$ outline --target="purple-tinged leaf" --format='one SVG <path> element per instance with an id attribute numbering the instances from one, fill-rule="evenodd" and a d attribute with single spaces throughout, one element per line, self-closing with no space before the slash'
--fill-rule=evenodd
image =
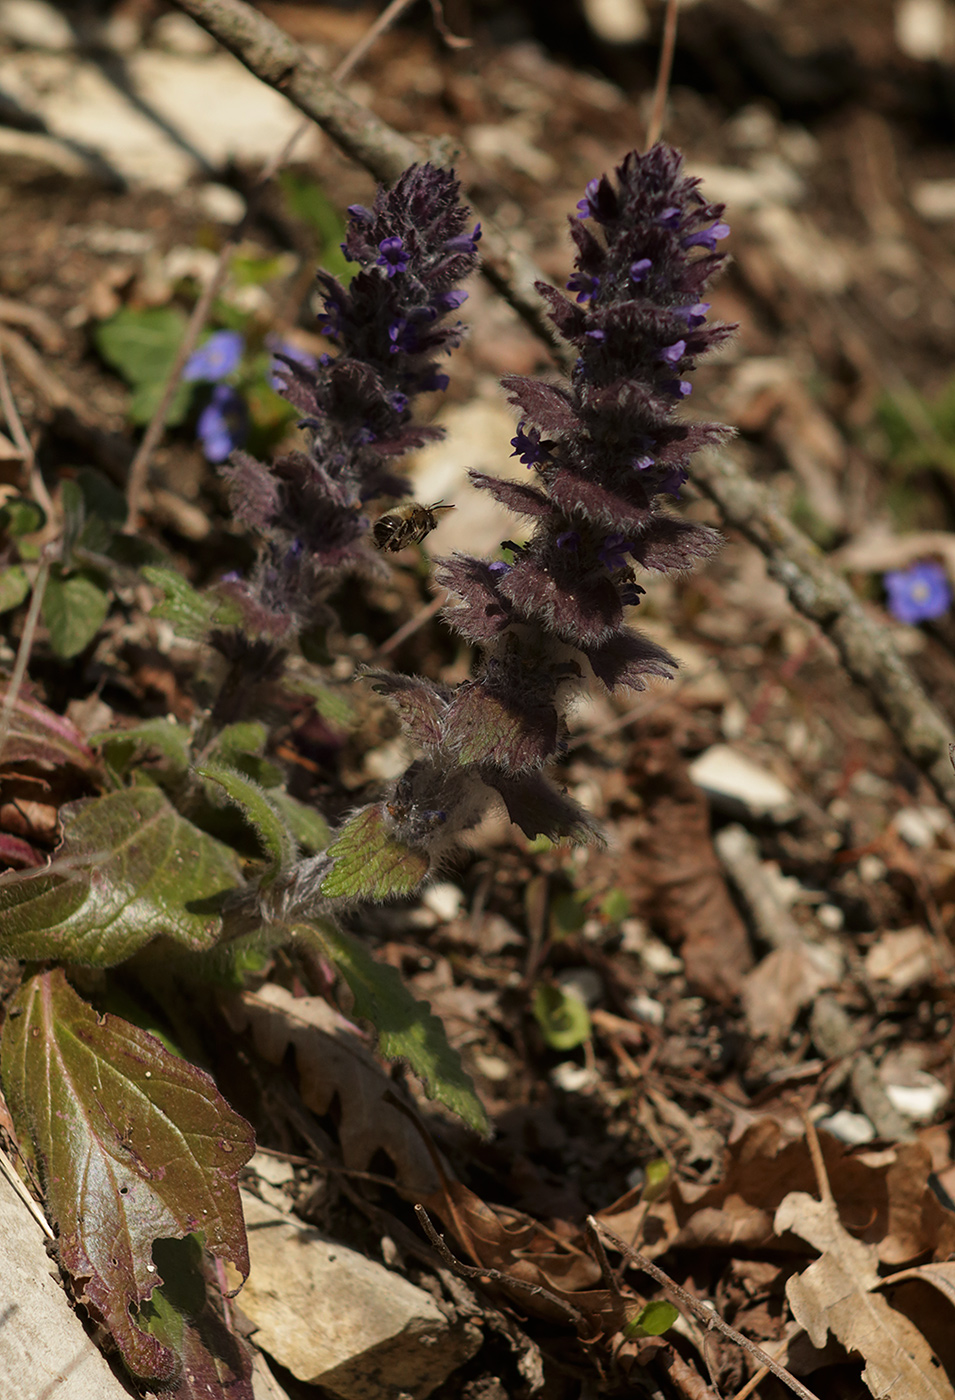
<path id="1" fill-rule="evenodd" d="M 43 864 L 43 858 L 29 842 L 7 832 L 0 831 L 0 864 L 15 869 L 26 869 L 38 867 Z"/>
<path id="2" fill-rule="evenodd" d="M 228 892 L 244 883 L 236 853 L 180 816 L 157 787 L 141 786 L 66 806 L 61 812 L 65 830 L 64 840 L 51 865 L 39 870 L 0 877 L 0 949 L 5 955 L 33 960 L 52 959 L 105 967 L 125 960 L 157 936 L 165 935 L 195 952 L 212 948 L 220 932 L 219 906 Z"/>
<path id="3" fill-rule="evenodd" d="M 176 1373 L 176 1357 L 170 1349 L 138 1327 L 131 1311 L 140 1307 L 162 1280 L 152 1257 L 153 1241 L 201 1232 L 211 1253 L 228 1260 L 246 1277 L 250 1266 L 236 1178 L 255 1147 L 253 1131 L 226 1103 L 207 1074 L 167 1050 L 157 1038 L 113 1015 L 100 1016 L 71 989 L 61 968 L 31 977 L 21 988 L 7 1013 L 0 1050 L 4 1090 L 23 1150 L 37 1170 L 45 1191 L 47 1211 L 57 1230 L 59 1260 L 75 1281 L 78 1295 L 111 1332 L 129 1368 L 138 1376 L 167 1379 Z"/>
<path id="4" fill-rule="evenodd" d="M 424 747 L 438 745 L 442 738 L 442 725 L 448 702 L 448 695 L 443 693 L 432 683 L 421 678 L 386 672 L 368 672 L 366 676 L 373 681 L 375 690 L 386 697 L 398 711 L 405 729 L 413 740 Z"/>
<path id="5" fill-rule="evenodd" d="M 509 510 L 527 517 L 549 516 L 555 513 L 554 507 L 544 492 L 533 486 L 524 483 L 493 477 L 471 469 L 467 474 L 476 489 L 485 490 Z"/>
<path id="6" fill-rule="evenodd" d="M 591 476 L 576 473 L 564 467 L 555 472 L 548 480 L 548 489 L 553 502 L 567 514 L 578 513 L 599 527 L 629 535 L 645 528 L 651 517 L 650 501 L 638 478 L 634 477 L 632 489 L 625 494 L 617 487 L 605 485 Z"/>
<path id="7" fill-rule="evenodd" d="M 244 452 L 238 450 L 232 454 L 229 463 L 219 468 L 219 474 L 227 483 L 231 511 L 233 516 L 239 523 L 256 530 L 265 530 L 272 522 L 279 508 L 279 486 L 274 476 L 268 468 Z"/>
<path id="8" fill-rule="evenodd" d="M 521 615 L 533 619 L 542 627 L 570 645 L 585 647 L 602 643 L 621 626 L 623 613 L 617 589 L 607 575 L 587 574 L 577 578 L 559 577 L 530 558 L 520 558 L 502 578 L 499 589 Z"/>
<path id="9" fill-rule="evenodd" d="M 565 389 L 528 377 L 516 375 L 506 375 L 501 381 L 511 403 L 520 410 L 521 414 L 545 433 L 577 434 L 581 427 L 580 421 Z"/>
<path id="10" fill-rule="evenodd" d="M 500 595 L 499 586 L 507 566 L 501 564 L 498 569 L 491 562 L 455 553 L 450 559 L 435 560 L 435 582 L 459 597 L 460 602 L 443 609 L 443 615 L 448 623 L 468 639 L 477 642 L 492 641 L 511 624 L 511 604 Z"/>
<path id="11" fill-rule="evenodd" d="M 333 859 L 332 869 L 322 882 L 321 892 L 329 898 L 359 899 L 381 901 L 411 894 L 429 873 L 430 861 L 426 851 L 404 845 L 393 834 L 384 803 L 363 808 L 348 820 L 326 854 Z"/>
<path id="12" fill-rule="evenodd" d="M 0 756 L 4 765 L 26 762 L 32 762 L 54 767 L 68 764 L 87 772 L 97 767 L 96 757 L 84 740 L 82 734 L 70 720 L 53 712 L 21 691 L 13 707 L 10 724 Z M 0 686 L 0 704 L 6 698 L 7 684 Z"/>
<path id="13" fill-rule="evenodd" d="M 561 335 L 568 340 L 572 340 L 583 335 L 588 325 L 588 318 L 584 309 L 567 300 L 559 291 L 548 284 L 541 282 L 535 282 L 535 288 L 550 307 L 548 315 Z"/>
<path id="14" fill-rule="evenodd" d="M 546 777 L 539 773 L 509 774 L 499 770 L 482 770 L 482 780 L 496 790 L 503 801 L 510 818 L 530 840 L 542 835 L 556 841 L 565 838 L 578 843 L 603 841 L 599 827 L 580 805 L 557 789 Z"/>
<path id="15" fill-rule="evenodd" d="M 624 629 L 599 646 L 582 648 L 596 676 L 611 690 L 619 686 L 625 686 L 637 691 L 646 689 L 646 676 L 653 675 L 669 680 L 673 679 L 678 663 L 670 653 L 648 638 L 629 629 Z"/>
<path id="16" fill-rule="evenodd" d="M 507 702 L 499 695 L 493 694 L 480 682 L 471 682 L 461 686 L 448 712 L 445 724 L 445 743 L 461 764 L 491 764 L 514 771 L 539 767 L 555 754 L 558 742 L 558 716 L 553 704 L 531 705 L 529 696 L 516 695 Z"/>
<path id="17" fill-rule="evenodd" d="M 717 530 L 674 516 L 658 514 L 654 516 L 642 537 L 637 540 L 634 548 L 630 551 L 634 559 L 648 569 L 663 571 L 690 569 L 697 561 L 713 556 L 722 547 L 723 539 Z"/>

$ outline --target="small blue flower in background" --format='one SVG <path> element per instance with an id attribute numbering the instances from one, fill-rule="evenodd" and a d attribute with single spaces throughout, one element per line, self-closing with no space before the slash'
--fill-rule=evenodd
<path id="1" fill-rule="evenodd" d="M 247 407 L 241 395 L 231 386 L 220 384 L 214 388 L 210 401 L 200 414 L 197 425 L 197 435 L 201 443 L 204 455 L 209 462 L 218 463 L 226 460 L 231 452 L 245 442 L 249 424 Z"/>
<path id="2" fill-rule="evenodd" d="M 898 621 L 912 625 L 942 616 L 951 606 L 952 594 L 945 568 L 937 562 L 923 561 L 912 565 L 907 569 L 886 572 L 883 580 L 888 594 L 887 603 L 888 610 Z"/>
<path id="3" fill-rule="evenodd" d="M 270 338 L 267 342 L 269 348 L 273 354 L 280 354 L 309 370 L 316 370 L 319 361 L 311 354 L 290 342 L 276 338 Z M 286 368 L 281 361 L 273 362 L 270 383 L 272 388 L 280 392 L 285 385 L 285 381 L 278 372 Z"/>
<path id="4" fill-rule="evenodd" d="M 238 331 L 222 330 L 214 333 L 187 361 L 182 373 L 182 379 L 187 382 L 202 381 L 218 382 L 224 379 L 236 369 L 240 362 L 244 349 L 244 338 Z"/>

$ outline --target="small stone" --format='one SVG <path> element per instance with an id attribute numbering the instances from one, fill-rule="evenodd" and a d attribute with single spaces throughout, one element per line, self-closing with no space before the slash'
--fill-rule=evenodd
<path id="1" fill-rule="evenodd" d="M 948 20 L 946 0 L 899 0 L 895 8 L 895 36 L 900 49 L 910 58 L 923 62 L 940 60 L 946 45 Z"/>
<path id="2" fill-rule="evenodd" d="M 478 1053 L 474 1055 L 473 1062 L 476 1071 L 493 1082 L 503 1082 L 511 1076 L 511 1066 L 501 1057 L 484 1053 Z"/>
<path id="3" fill-rule="evenodd" d="M 838 906 L 828 903 L 823 903 L 816 908 L 816 917 L 819 923 L 826 929 L 832 932 L 839 932 L 844 926 L 844 913 Z"/>
<path id="4" fill-rule="evenodd" d="M 243 1192 L 251 1261 L 250 1277 L 242 1292 L 242 1309 L 256 1327 L 256 1344 L 299 1379 L 349 1400 L 397 1400 L 404 1391 L 422 1400 L 477 1351 L 481 1334 L 470 1324 L 449 1321 L 428 1294 L 399 1275 Z"/>
<path id="5" fill-rule="evenodd" d="M 860 879 L 865 883 L 875 884 L 884 879 L 887 873 L 886 863 L 878 856 L 870 853 L 862 856 L 859 861 L 857 867 Z"/>
<path id="6" fill-rule="evenodd" d="M 867 951 L 864 965 L 867 979 L 884 982 L 897 992 L 903 992 L 930 981 L 933 970 L 933 949 L 931 940 L 923 928 L 917 925 L 905 929 L 886 931 Z"/>
<path id="7" fill-rule="evenodd" d="M 939 807 L 926 805 L 921 807 L 906 808 L 896 814 L 894 824 L 896 831 L 907 844 L 916 849 L 929 849 L 935 846 L 937 836 L 948 824 L 948 815 Z"/>
<path id="8" fill-rule="evenodd" d="M 245 213 L 246 202 L 240 193 L 228 186 L 215 182 L 209 182 L 200 186 L 195 193 L 196 201 L 203 214 L 217 222 L 229 224 L 237 223 Z M 185 18 L 187 17 L 170 15 L 165 18 Z"/>
<path id="9" fill-rule="evenodd" d="M 665 1008 L 660 1002 L 644 993 L 637 993 L 629 998 L 626 1003 L 628 1011 L 638 1020 L 657 1026 L 663 1025 L 665 1015 Z"/>
<path id="10" fill-rule="evenodd" d="M 851 1145 L 858 1145 L 872 1141 L 876 1136 L 874 1127 L 866 1116 L 846 1110 L 840 1110 L 835 1113 L 819 1120 L 818 1126 L 826 1130 L 841 1141 Z"/>
<path id="11" fill-rule="evenodd" d="M 595 1087 L 600 1080 L 596 1070 L 568 1060 L 558 1064 L 550 1071 L 549 1078 L 556 1087 L 568 1093 L 583 1093 Z"/>
<path id="12" fill-rule="evenodd" d="M 913 1122 L 928 1122 L 947 1101 L 950 1094 L 943 1083 L 928 1073 L 915 1071 L 910 1076 L 919 1082 L 907 1084 L 889 1083 L 885 1085 L 885 1092 L 893 1106 L 900 1113 Z"/>
<path id="13" fill-rule="evenodd" d="M 442 882 L 427 888 L 422 897 L 422 903 L 442 922 L 449 922 L 461 912 L 464 901 L 461 889 L 451 882 Z"/>
<path id="14" fill-rule="evenodd" d="M 770 817 L 777 821 L 788 821 L 795 813 L 795 804 L 789 789 L 772 774 L 727 744 L 717 744 L 705 751 L 689 767 L 690 778 L 705 790 L 715 805 L 736 812 L 742 807 L 746 813 L 754 817 Z"/>
<path id="15" fill-rule="evenodd" d="M 564 970 L 556 978 L 557 984 L 563 991 L 574 995 L 589 1008 L 593 1008 L 603 1000 L 605 993 L 604 983 L 599 974 L 589 967 Z"/>

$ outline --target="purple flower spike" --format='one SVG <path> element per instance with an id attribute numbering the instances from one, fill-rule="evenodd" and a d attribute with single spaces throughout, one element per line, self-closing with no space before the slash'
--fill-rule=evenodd
<path id="1" fill-rule="evenodd" d="M 189 357 L 183 369 L 182 378 L 184 382 L 206 381 L 219 383 L 236 369 L 241 359 L 245 344 L 243 336 L 238 331 L 222 330 L 215 333 Z"/>
<path id="2" fill-rule="evenodd" d="M 515 449 L 510 456 L 516 456 L 522 464 L 530 468 L 545 460 L 549 454 L 549 449 L 541 443 L 541 435 L 539 429 L 533 428 L 525 432 L 525 426 L 523 422 L 518 425 L 517 433 L 515 437 L 511 439 L 511 444 Z"/>
<path id="3" fill-rule="evenodd" d="M 200 414 L 197 425 L 197 433 L 204 455 L 209 462 L 216 463 L 225 461 L 232 451 L 244 443 L 248 430 L 248 413 L 245 402 L 236 390 L 230 386 L 220 384 L 215 387 L 210 401 Z"/>
<path id="4" fill-rule="evenodd" d="M 576 271 L 571 277 L 566 284 L 567 289 L 577 294 L 576 299 L 578 303 L 583 304 L 594 298 L 599 287 L 600 278 L 581 271 Z"/>
<path id="5" fill-rule="evenodd" d="M 642 258 L 631 263 L 630 268 L 630 277 L 633 282 L 642 282 L 652 266 L 652 261 L 648 258 Z"/>
<path id="6" fill-rule="evenodd" d="M 718 241 L 728 236 L 730 232 L 730 226 L 723 222 L 718 222 L 708 229 L 701 230 L 682 239 L 682 246 L 686 249 L 696 246 L 701 246 L 714 253 Z"/>
<path id="7" fill-rule="evenodd" d="M 405 272 L 408 266 L 409 256 L 400 237 L 393 236 L 383 239 L 378 246 L 380 255 L 377 261 L 377 265 L 385 267 L 389 278 L 393 277 L 398 273 Z"/>
<path id="8" fill-rule="evenodd" d="M 888 595 L 887 605 L 890 613 L 899 621 L 911 625 L 941 617 L 951 606 L 952 594 L 945 568 L 935 561 L 923 561 L 914 564 L 907 569 L 886 572 L 883 579 Z"/>
<path id="9" fill-rule="evenodd" d="M 671 308 L 674 314 L 686 320 L 688 328 L 693 329 L 705 323 L 706 313 L 711 309 L 711 303 L 699 302 L 691 305 Z"/>

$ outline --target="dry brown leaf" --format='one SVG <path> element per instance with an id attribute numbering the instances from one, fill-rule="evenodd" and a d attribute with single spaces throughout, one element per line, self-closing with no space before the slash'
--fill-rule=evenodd
<path id="1" fill-rule="evenodd" d="M 424 1199 L 439 1187 L 438 1175 L 423 1138 L 410 1117 L 386 1098 L 397 1090 L 369 1050 L 330 1005 L 318 996 L 297 998 L 280 986 L 267 984 L 257 992 L 238 995 L 224 1003 L 225 1014 L 236 1031 L 251 1029 L 257 1050 L 270 1063 L 280 1065 L 290 1047 L 294 1048 L 302 1102 L 319 1116 L 328 1113 L 337 1098 L 339 1109 L 338 1133 L 345 1165 L 360 1172 L 368 1169 L 378 1149 L 384 1151 L 395 1165 L 398 1185 L 416 1199 Z"/>
<path id="2" fill-rule="evenodd" d="M 772 950 L 743 979 L 741 997 L 750 1034 L 757 1037 L 772 1037 L 780 1042 L 789 1032 L 800 1010 L 811 1003 L 820 990 L 838 984 L 839 976 L 832 958 L 821 948 L 804 941 L 785 944 Z"/>
<path id="3" fill-rule="evenodd" d="M 925 1336 L 913 1322 L 874 1290 L 879 1283 L 877 1249 L 851 1236 L 842 1224 L 834 1200 L 819 1200 L 804 1192 L 792 1192 L 783 1199 L 773 1221 L 778 1235 L 792 1232 L 820 1251 L 820 1257 L 788 1281 L 786 1291 L 794 1317 L 805 1330 L 815 1349 L 823 1349 L 830 1333 L 850 1352 L 858 1353 L 866 1362 L 862 1377 L 874 1398 L 903 1397 L 907 1400 L 955 1400 L 955 1392 Z"/>

